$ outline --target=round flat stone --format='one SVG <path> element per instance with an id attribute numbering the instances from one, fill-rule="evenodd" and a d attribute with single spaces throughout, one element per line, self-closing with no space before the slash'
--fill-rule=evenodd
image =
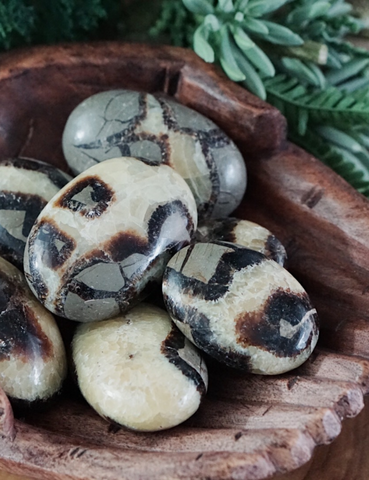
<path id="1" fill-rule="evenodd" d="M 128 428 L 141 431 L 155 431 L 173 427 L 188 419 L 198 408 L 207 388 L 207 369 L 197 350 L 172 323 L 167 313 L 159 308 L 146 304 L 142 304 L 123 315 L 109 320 L 79 326 L 72 343 L 73 357 L 80 389 L 88 403 L 102 416 Z"/>
<path id="2" fill-rule="evenodd" d="M 32 295 L 21 272 L 8 262 L 0 257 L 0 385 L 7 395 L 13 398 L 29 402 L 47 399 L 60 390 L 67 371 L 67 365 L 64 347 L 57 325 L 53 317 Z"/>
<path id="3" fill-rule="evenodd" d="M 26 240 L 37 217 L 50 199 L 73 178 L 55 167 L 38 160 L 26 158 L 13 158 L 11 159 L 0 160 L 0 255 L 18 268 L 23 270 L 23 259 Z"/>
<path id="4" fill-rule="evenodd" d="M 78 176 L 59 192 L 45 208 L 30 233 L 25 254 L 25 267 L 26 277 L 34 293 L 47 308 L 58 315 L 82 322 L 107 319 L 134 306 L 141 296 L 149 292 L 154 282 L 160 282 L 166 263 L 175 252 L 190 242 L 197 224 L 196 205 L 192 194 L 184 180 L 172 169 L 166 165 L 150 166 L 135 158 L 125 157 L 110 160 L 96 165 Z"/>
<path id="5" fill-rule="evenodd" d="M 165 304 L 172 319 L 183 333 L 197 346 L 216 359 L 232 367 L 259 374 L 279 374 L 300 366 L 313 351 L 318 339 L 318 320 L 316 311 L 312 306 L 305 291 L 295 278 L 279 265 L 258 252 L 227 242 L 200 243 L 184 248 L 169 261 L 163 279 L 163 291 Z"/>
<path id="6" fill-rule="evenodd" d="M 239 204 L 245 192 L 246 184 L 246 168 L 241 154 L 232 141 L 211 121 L 202 115 L 170 99 L 153 95 L 125 90 L 115 90 L 96 94 L 82 102 L 71 114 L 66 124 L 63 136 L 63 150 L 69 166 L 77 174 L 101 161 L 118 156 L 132 156 L 137 157 L 150 164 L 166 164 L 174 168 L 187 182 L 195 198 L 200 218 L 221 217 L 229 215 Z"/>
<path id="7" fill-rule="evenodd" d="M 276 238 L 272 232 L 258 224 L 245 220 L 229 217 L 221 219 L 208 221 L 201 224 L 196 232 L 196 241 L 200 242 L 225 241 L 240 245 L 263 254 L 268 258 L 273 260 L 283 266 L 287 258 L 286 250 L 280 241 Z"/>

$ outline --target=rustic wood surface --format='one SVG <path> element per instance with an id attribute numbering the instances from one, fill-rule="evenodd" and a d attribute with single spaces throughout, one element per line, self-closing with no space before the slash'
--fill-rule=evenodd
<path id="1" fill-rule="evenodd" d="M 285 140 L 285 121 L 278 111 L 257 99 L 207 65 L 189 51 L 175 48 L 113 43 L 97 43 L 22 50 L 0 56 L 0 153 L 2 157 L 26 155 L 66 168 L 61 149 L 62 130 L 69 113 L 83 99 L 98 91 L 115 88 L 130 88 L 152 92 L 163 92 L 209 116 L 231 136 L 244 154 L 249 174 L 249 188 L 237 216 L 257 221 L 274 230 L 286 246 L 291 270 L 307 289 L 321 317 L 322 333 L 318 349 L 306 364 L 293 372 L 277 377 L 246 376 L 210 363 L 210 388 L 208 397 L 195 416 L 177 428 L 155 434 L 140 434 L 110 427 L 91 410 L 70 385 L 50 409 L 42 412 L 31 411 L 15 419 L 15 440 L 9 433 L 0 437 L 0 468 L 15 473 L 46 479 L 194 479 L 205 478 L 215 480 L 235 479 L 254 480 L 294 472 L 282 478 L 300 480 L 319 467 L 319 451 L 338 448 L 340 436 L 332 445 L 328 446 L 353 420 L 341 421 L 348 417 L 362 418 L 363 396 L 369 392 L 369 257 L 366 237 L 369 229 L 369 202 L 324 165 Z M 358 480 L 365 477 L 340 477 L 332 470 L 332 477 L 313 477 L 326 480 Z M 1 417 L 3 424 L 11 425 L 11 411 Z M 349 468 L 349 457 L 341 452 L 340 459 Z M 311 460 L 315 446 L 323 444 L 314 456 Z"/>
<path id="2" fill-rule="evenodd" d="M 369 405 L 366 401 L 366 408 L 355 418 L 344 422 L 341 434 L 333 443 L 317 447 L 311 460 L 299 468 L 289 473 L 273 476 L 270 480 L 368 480 L 369 458 L 367 454 L 369 447 Z M 4 470 L 0 470 L 0 480 L 30 480 L 31 477 L 27 477 L 23 475 L 14 475 Z"/>

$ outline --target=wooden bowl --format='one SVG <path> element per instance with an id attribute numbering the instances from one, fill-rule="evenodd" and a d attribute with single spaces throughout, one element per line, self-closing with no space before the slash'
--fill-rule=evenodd
<path id="1" fill-rule="evenodd" d="M 237 215 L 260 223 L 274 231 L 287 248 L 290 270 L 306 288 L 321 317 L 322 333 L 317 350 L 307 363 L 293 372 L 277 377 L 247 376 L 210 366 L 210 393 L 197 414 L 180 427 L 150 435 L 110 427 L 77 395 L 64 394 L 48 412 L 31 412 L 15 422 L 16 436 L 13 441 L 4 435 L 0 439 L 0 466 L 15 473 L 50 479 L 212 479 L 261 479 L 297 468 L 309 460 L 316 445 L 329 443 L 340 433 L 342 418 L 356 416 L 363 407 L 363 395 L 369 391 L 369 253 L 366 237 L 369 227 L 369 202 L 322 163 L 286 141 L 284 119 L 278 111 L 248 93 L 189 51 L 177 48 L 113 43 L 45 47 L 18 51 L 0 56 L 0 157 L 31 156 L 66 169 L 61 147 L 62 130 L 69 113 L 83 99 L 102 90 L 124 88 L 165 93 L 211 118 L 234 140 L 243 153 L 248 168 L 249 184 L 247 193 Z"/>

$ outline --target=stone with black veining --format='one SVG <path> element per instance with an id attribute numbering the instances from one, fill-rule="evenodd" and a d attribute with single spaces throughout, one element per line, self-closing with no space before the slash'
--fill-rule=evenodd
<path id="1" fill-rule="evenodd" d="M 318 321 L 317 314 L 304 290 L 294 277 L 274 261 L 266 258 L 263 254 L 228 242 L 197 243 L 181 250 L 170 260 L 164 273 L 163 284 L 164 301 L 172 319 L 183 333 L 197 346 L 216 359 L 232 367 L 259 374 L 279 374 L 300 366 L 313 351 L 318 339 Z"/>
<path id="2" fill-rule="evenodd" d="M 150 164 L 165 164 L 171 166 L 185 179 L 192 191 L 196 201 L 200 218 L 216 218 L 229 215 L 239 204 L 244 194 L 246 186 L 246 170 L 243 158 L 233 142 L 211 121 L 200 114 L 170 99 L 127 90 L 115 90 L 96 94 L 82 102 L 71 114 L 66 124 L 63 136 L 63 150 L 69 166 L 77 174 L 101 161 L 118 156 L 132 156 L 140 158 Z"/>
<path id="3" fill-rule="evenodd" d="M 23 276 L 19 270 L 8 262 L 0 257 L 0 387 L 5 391 L 7 395 L 15 399 L 30 402 L 47 399 L 60 390 L 67 371 L 65 350 L 59 330 L 53 317 L 32 295 Z"/>
<path id="4" fill-rule="evenodd" d="M 190 242 L 197 224 L 196 203 L 186 183 L 173 169 L 165 165 L 150 166 L 135 158 L 121 157 L 98 164 L 82 173 L 59 192 L 45 208 L 30 233 L 27 244 L 24 261 L 26 277 L 33 291 L 42 303 L 52 312 L 70 319 L 83 322 L 107 319 L 125 311 L 134 305 L 142 295 L 149 292 L 154 282 L 159 282 L 167 262 L 174 253 Z"/>
<path id="5" fill-rule="evenodd" d="M 89 404 L 102 416 L 128 428 L 140 431 L 155 431 L 173 427 L 189 418 L 198 408 L 207 388 L 207 371 L 206 366 L 197 350 L 171 322 L 167 312 L 148 304 L 141 304 L 123 315 L 109 320 L 82 325 L 78 327 L 72 343 L 73 357 L 80 389 Z"/>
<path id="6" fill-rule="evenodd" d="M 54 167 L 41 161 L 27 158 L 13 158 L 11 159 L 0 160 L 0 255 L 19 268 L 23 270 L 23 257 L 26 240 L 33 225 L 40 212 L 51 198 L 72 179 L 69 175 Z"/>
<path id="7" fill-rule="evenodd" d="M 223 241 L 234 243 L 259 252 L 283 266 L 287 257 L 286 250 L 280 241 L 276 238 L 274 234 L 267 229 L 251 221 L 239 219 L 231 217 L 215 220 L 210 220 L 201 224 L 196 232 L 196 241 L 200 242 Z"/>

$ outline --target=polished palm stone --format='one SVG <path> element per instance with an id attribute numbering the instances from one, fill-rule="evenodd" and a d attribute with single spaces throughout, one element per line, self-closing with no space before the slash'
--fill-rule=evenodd
<path id="1" fill-rule="evenodd" d="M 169 98 L 125 90 L 114 90 L 97 94 L 82 102 L 71 114 L 66 124 L 63 136 L 63 148 L 66 159 L 72 170 L 77 174 L 101 161 L 118 156 L 132 156 L 140 158 L 150 164 L 166 164 L 172 167 L 186 180 L 196 200 L 200 218 L 221 217 L 229 215 L 239 204 L 244 194 L 246 186 L 246 170 L 243 158 L 234 144 L 214 123 L 197 112 L 177 103 Z"/>
<path id="2" fill-rule="evenodd" d="M 175 426 L 189 418 L 198 408 L 207 388 L 207 371 L 206 366 L 197 350 L 171 322 L 167 312 L 148 304 L 143 304 L 134 308 L 122 316 L 100 322 L 79 325 L 72 343 L 73 357 L 79 386 L 84 397 L 95 410 L 102 416 L 128 428 L 141 431 L 153 431 L 165 429 Z"/>
<path id="3" fill-rule="evenodd" d="M 196 232 L 196 241 L 200 242 L 223 241 L 234 243 L 259 252 L 283 266 L 287 257 L 286 250 L 280 241 L 267 229 L 251 221 L 239 219 L 231 217 L 215 220 L 210 220 L 201 224 Z"/>
<path id="4" fill-rule="evenodd" d="M 174 253 L 190 242 L 197 224 L 196 206 L 192 193 L 181 176 L 168 166 L 150 166 L 135 158 L 122 157 L 97 164 L 75 178 L 51 200 L 38 218 L 28 237 L 24 264 L 26 277 L 34 293 L 47 308 L 58 315 L 82 322 L 106 319 L 125 311 L 137 302 L 141 296 L 149 292 L 155 282 L 160 282 L 166 263 Z"/>
<path id="5" fill-rule="evenodd" d="M 21 272 L 11 264 L 0 257 L 0 386 L 10 397 L 27 402 L 44 401 L 60 390 L 67 371 L 67 365 L 64 347 L 59 330 L 53 317 L 33 296 Z"/>
<path id="6" fill-rule="evenodd" d="M 0 159 L 0 255 L 21 269 L 23 269 L 23 257 L 26 240 L 37 217 L 50 199 L 64 186 L 71 180 L 70 176 L 53 166 L 34 159 L 24 158 Z"/>
<path id="7" fill-rule="evenodd" d="M 197 243 L 181 250 L 168 263 L 163 280 L 163 291 L 165 304 L 172 319 L 178 327 L 196 346 L 226 365 L 257 374 L 279 374 L 300 366 L 311 354 L 317 342 L 318 336 L 318 321 L 317 314 L 304 290 L 294 277 L 274 261 L 266 258 L 263 254 L 228 242 Z"/>

